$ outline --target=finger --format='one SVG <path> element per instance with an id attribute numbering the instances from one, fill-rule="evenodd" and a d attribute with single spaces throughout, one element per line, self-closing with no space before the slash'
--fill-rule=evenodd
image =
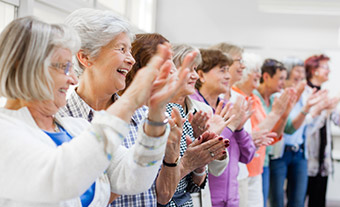
<path id="1" fill-rule="evenodd" d="M 174 118 L 175 124 L 180 127 L 182 127 L 182 118 L 179 111 L 176 107 L 174 107 L 172 112 L 171 114 Z"/>
<path id="2" fill-rule="evenodd" d="M 224 107 L 221 113 L 221 115 L 223 118 L 230 109 L 231 109 L 232 105 L 231 101 L 230 103 L 229 101 Z"/>
<path id="3" fill-rule="evenodd" d="M 168 60 L 164 62 L 165 63 L 161 65 L 163 66 L 161 66 L 159 75 L 157 76 L 157 80 L 160 80 L 168 78 L 169 75 L 171 70 L 172 66 L 171 60 Z"/>
<path id="4" fill-rule="evenodd" d="M 155 55 L 150 59 L 147 65 L 147 67 L 150 71 L 150 69 L 155 70 L 159 70 L 160 68 L 166 60 L 168 60 L 171 55 L 171 53 L 169 45 L 165 44 L 159 44 L 157 47 L 157 51 Z"/>
<path id="5" fill-rule="evenodd" d="M 190 124 L 191 122 L 191 125 L 194 117 L 194 116 L 192 112 L 191 111 L 188 115 L 188 120 Z"/>
<path id="6" fill-rule="evenodd" d="M 222 99 L 218 104 L 215 111 L 215 114 L 219 115 L 221 113 L 224 101 Z"/>

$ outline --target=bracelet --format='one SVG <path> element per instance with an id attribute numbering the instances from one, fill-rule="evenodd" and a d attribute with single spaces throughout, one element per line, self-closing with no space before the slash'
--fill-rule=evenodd
<path id="1" fill-rule="evenodd" d="M 299 111 L 305 116 L 309 113 L 307 112 L 306 112 L 303 110 Z"/>
<path id="2" fill-rule="evenodd" d="M 168 167 L 174 167 L 178 166 L 180 162 L 181 156 L 180 156 L 176 159 L 175 163 L 169 163 L 165 162 L 164 158 L 163 161 L 163 165 L 167 166 Z"/>
<path id="3" fill-rule="evenodd" d="M 146 117 L 145 122 L 147 124 L 153 126 L 164 126 L 169 122 L 167 113 L 165 113 L 166 118 L 161 122 L 153 121 L 148 118 L 150 117 Z"/>
<path id="4" fill-rule="evenodd" d="M 198 173 L 194 171 L 192 171 L 193 174 L 197 176 L 202 176 L 206 175 L 206 171 L 204 170 L 203 172 L 199 173 Z"/>

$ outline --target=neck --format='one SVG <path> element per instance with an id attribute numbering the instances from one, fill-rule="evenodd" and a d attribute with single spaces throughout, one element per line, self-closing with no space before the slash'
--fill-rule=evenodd
<path id="1" fill-rule="evenodd" d="M 101 87 L 97 87 L 95 86 L 99 84 L 94 83 L 97 82 L 93 80 L 88 73 L 84 72 L 81 77 L 80 82 L 79 80 L 79 85 L 76 90 L 77 94 L 92 108 L 97 111 L 101 110 L 105 110 L 113 103 L 112 100 L 112 95 L 114 94 L 108 94 L 99 88 Z"/>
<path id="2" fill-rule="evenodd" d="M 315 86 L 321 87 L 322 83 L 322 82 L 317 79 L 318 78 L 312 77 L 310 80 L 311 83 Z"/>
<path id="3" fill-rule="evenodd" d="M 211 107 L 215 109 L 217 104 L 217 102 L 218 96 L 221 94 L 212 93 L 212 91 L 208 89 L 203 86 L 199 89 L 199 91 L 203 96 L 209 104 Z"/>
<path id="4" fill-rule="evenodd" d="M 52 109 L 51 111 L 49 105 L 46 105 L 45 102 L 41 101 L 36 101 L 28 102 L 23 100 L 17 99 L 8 99 L 5 105 L 5 108 L 12 110 L 18 110 L 23 107 L 27 107 L 30 112 L 31 115 L 35 121 L 39 128 L 40 128 L 46 131 L 53 132 L 55 131 L 54 114 L 55 114 Z"/>
<path id="5" fill-rule="evenodd" d="M 246 83 L 248 82 L 241 82 L 243 83 L 238 83 L 234 85 L 238 88 L 244 93 L 248 96 L 251 96 L 252 92 L 254 88 L 248 84 Z"/>
<path id="6" fill-rule="evenodd" d="M 186 96 L 182 95 L 179 94 L 179 95 L 176 94 L 171 100 L 170 102 L 172 103 L 176 103 L 181 105 L 183 108 L 184 110 L 185 108 L 185 100 Z"/>
<path id="7" fill-rule="evenodd" d="M 263 98 L 265 102 L 267 105 L 268 107 L 270 104 L 270 97 L 273 93 L 268 87 L 267 88 L 263 82 L 258 88 L 259 89 L 257 89 Z"/>

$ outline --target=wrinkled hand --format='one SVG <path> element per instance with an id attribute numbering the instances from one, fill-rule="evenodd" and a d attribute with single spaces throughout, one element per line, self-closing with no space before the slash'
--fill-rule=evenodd
<path id="1" fill-rule="evenodd" d="M 187 139 L 187 144 L 188 146 L 181 160 L 182 165 L 188 172 L 192 172 L 196 169 L 205 167 L 209 163 L 214 160 L 219 159 L 223 159 L 226 155 L 225 148 L 229 146 L 229 140 L 223 140 L 223 138 L 211 132 L 204 132 L 200 137 L 193 142 L 191 140 L 188 136 Z"/>
<path id="2" fill-rule="evenodd" d="M 288 103 L 290 99 L 290 93 L 288 89 L 285 89 L 283 93 L 279 96 L 281 97 L 275 97 L 273 103 L 272 107 L 272 111 L 279 116 L 283 116 L 282 115 L 285 111 L 287 107 Z"/>
<path id="3" fill-rule="evenodd" d="M 193 129 L 195 139 L 196 138 L 197 138 L 201 135 L 206 131 L 208 130 L 209 126 L 209 124 L 207 123 L 209 119 L 209 117 L 207 113 L 200 110 L 193 115 L 192 113 L 189 113 L 188 120 L 191 124 Z"/>
<path id="4" fill-rule="evenodd" d="M 232 110 L 231 112 L 232 107 L 232 103 L 228 102 L 224 107 L 222 110 L 223 104 L 225 102 L 221 101 L 220 101 L 215 111 L 215 115 L 214 113 L 211 118 L 208 121 L 209 127 L 209 131 L 213 132 L 217 134 L 221 134 L 224 128 L 228 126 L 234 118 L 236 114 L 232 114 Z"/>
<path id="5" fill-rule="evenodd" d="M 251 135 L 254 143 L 257 148 L 263 146 L 267 146 L 271 144 L 274 140 L 275 137 L 277 137 L 277 133 L 273 132 L 269 132 L 268 130 L 260 130 L 258 131 L 253 131 Z"/>
<path id="6" fill-rule="evenodd" d="M 182 133 L 183 125 L 185 121 L 185 118 L 181 118 L 181 117 L 180 113 L 176 107 L 174 107 L 172 112 L 171 114 L 171 118 L 169 119 L 169 123 L 171 128 L 169 136 L 167 142 L 164 159 L 166 163 L 175 163 L 178 158 L 179 158 L 180 154 L 180 144 Z"/>

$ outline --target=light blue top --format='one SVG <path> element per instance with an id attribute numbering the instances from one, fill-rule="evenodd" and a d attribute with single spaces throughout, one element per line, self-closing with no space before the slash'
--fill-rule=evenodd
<path id="1" fill-rule="evenodd" d="M 293 146 L 300 145 L 304 142 L 304 134 L 305 124 L 304 124 L 299 128 L 292 134 L 290 134 L 284 133 L 284 139 L 285 145 L 289 145 Z M 297 116 L 301 111 L 304 105 L 301 97 L 294 107 L 293 108 L 289 115 L 290 119 L 291 119 Z"/>
<path id="2" fill-rule="evenodd" d="M 61 145 L 65 142 L 69 142 L 73 137 L 64 129 L 60 126 L 58 126 L 60 130 L 60 132 L 53 132 L 44 131 L 55 143 L 57 146 Z M 95 191 L 95 181 L 88 190 L 83 194 L 80 197 L 81 202 L 83 207 L 88 207 L 92 201 L 94 197 Z"/>

